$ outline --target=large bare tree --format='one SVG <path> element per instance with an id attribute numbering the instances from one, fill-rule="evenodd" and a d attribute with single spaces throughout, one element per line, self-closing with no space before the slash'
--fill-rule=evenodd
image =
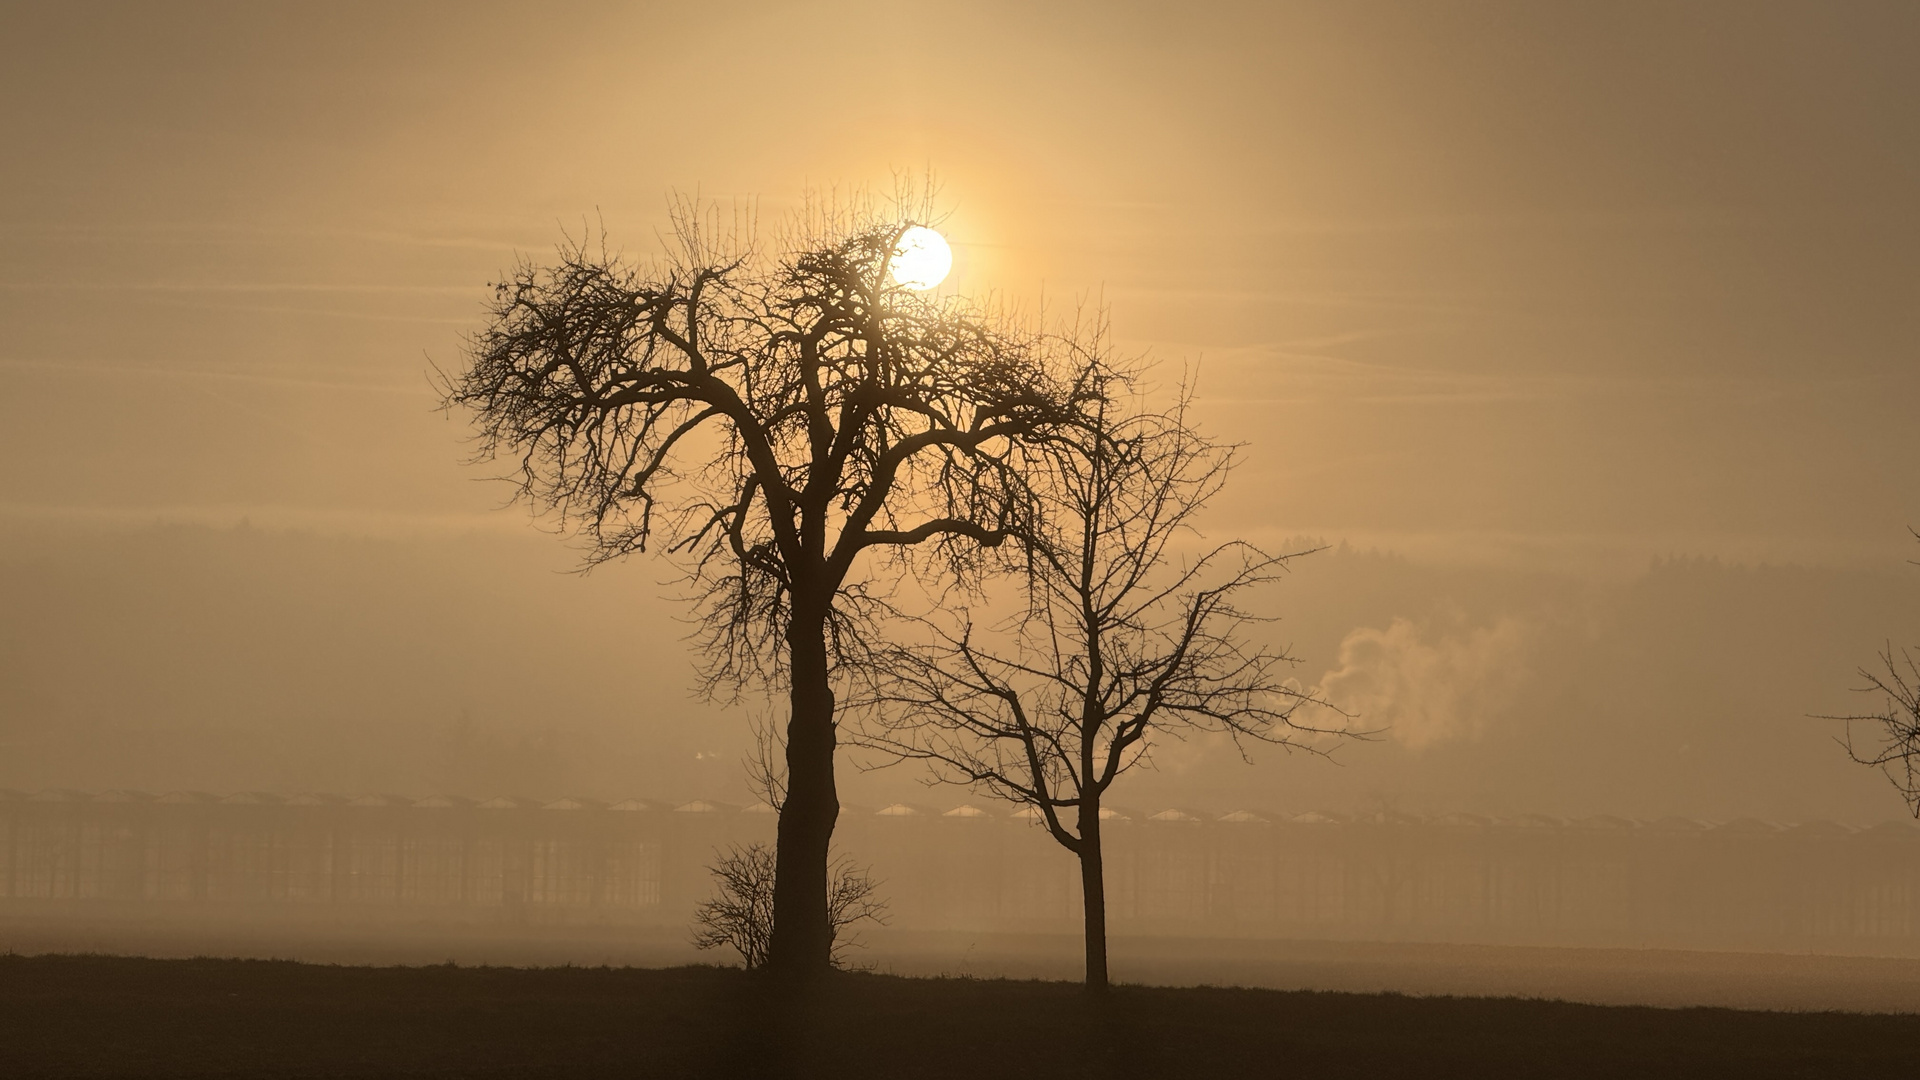
<path id="1" fill-rule="evenodd" d="M 1255 642 L 1248 632 L 1260 618 L 1239 606 L 1248 592 L 1280 575 L 1288 559 L 1237 541 L 1181 553 L 1197 537 L 1192 519 L 1225 484 L 1233 454 L 1201 437 L 1187 422 L 1187 392 L 1170 412 L 1126 411 L 1133 378 L 1103 365 L 1079 425 L 1056 431 L 1034 454 L 1027 471 L 1043 509 L 1019 534 L 1028 562 L 1020 613 L 984 627 L 965 608 L 927 616 L 920 641 L 895 647 L 868 669 L 876 681 L 862 698 L 860 743 L 892 759 L 925 762 L 937 778 L 1037 808 L 1049 834 L 1079 860 L 1084 903 L 1086 986 L 1097 993 L 1108 986 L 1102 825 L 1104 797 L 1121 774 L 1149 759 L 1153 738 L 1225 733 L 1242 752 L 1250 742 L 1317 748 L 1323 731 L 1295 721 L 1296 708 L 1311 699 L 1284 676 L 1291 658 Z"/>
<path id="2" fill-rule="evenodd" d="M 903 287 L 889 272 L 901 238 L 916 216 L 866 205 L 802 215 L 770 252 L 755 245 L 750 226 L 721 235 L 715 214 L 684 203 L 676 207 L 673 251 L 642 266 L 573 244 L 551 265 L 522 264 L 497 288 L 486 328 L 471 340 L 465 369 L 448 379 L 446 401 L 477 414 L 480 459 L 510 459 L 520 496 L 590 538 L 589 565 L 655 546 L 681 558 L 704 635 L 700 644 L 709 693 L 757 682 L 787 696 L 785 799 L 778 819 L 777 870 L 769 967 L 791 971 L 825 970 L 831 958 L 827 851 L 839 809 L 835 784 L 836 678 L 871 645 L 873 620 L 886 611 L 886 575 L 917 567 L 961 572 L 1018 528 L 1027 503 L 1010 465 L 1016 446 L 1074 407 L 1075 388 L 1052 377 L 1046 342 L 955 298 Z"/>

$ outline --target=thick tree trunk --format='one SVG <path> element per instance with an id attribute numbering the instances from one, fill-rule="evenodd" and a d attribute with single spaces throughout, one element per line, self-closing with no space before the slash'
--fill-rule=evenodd
<path id="1" fill-rule="evenodd" d="M 1107 956 L 1106 914 L 1103 852 L 1097 799 L 1089 799 L 1080 806 L 1079 832 L 1082 843 L 1079 853 L 1083 889 L 1085 946 L 1085 989 L 1092 994 L 1103 994 L 1109 986 Z"/>
<path id="2" fill-rule="evenodd" d="M 836 735 L 834 721 L 835 700 L 828 677 L 824 612 L 796 605 L 788 635 L 791 659 L 790 717 L 787 732 L 787 791 L 779 816 L 774 897 L 774 926 L 769 949 L 768 967 L 791 975 L 825 971 L 831 964 L 832 933 L 827 912 L 827 870 L 829 847 L 839 811 L 834 774 Z"/>

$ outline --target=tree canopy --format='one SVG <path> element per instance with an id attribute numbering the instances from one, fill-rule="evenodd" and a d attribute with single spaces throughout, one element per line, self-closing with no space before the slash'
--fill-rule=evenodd
<path id="1" fill-rule="evenodd" d="M 750 219 L 722 231 L 717 213 L 684 202 L 675 207 L 672 249 L 658 260 L 636 263 L 575 243 L 550 264 L 524 263 L 495 288 L 486 328 L 471 339 L 465 370 L 447 379 L 446 402 L 477 415 L 479 459 L 512 461 L 519 496 L 589 537 L 591 563 L 657 547 L 680 559 L 702 629 L 700 652 L 709 690 L 757 681 L 788 694 L 786 798 L 781 810 L 771 967 L 815 970 L 828 964 L 827 845 L 839 809 L 834 787 L 835 681 L 843 665 L 872 647 L 874 621 L 887 613 L 886 565 L 965 575 L 1032 516 L 1032 499 L 1018 467 L 1022 447 L 1073 417 L 1095 391 L 1080 378 L 1073 342 L 1034 332 L 956 296 L 907 288 L 891 278 L 890 262 L 915 215 L 866 203 L 802 213 L 775 244 L 759 244 Z"/>
<path id="2" fill-rule="evenodd" d="M 862 744 L 894 759 L 924 762 L 937 780 L 967 785 L 1036 809 L 1051 836 L 1080 859 L 1086 922 L 1087 984 L 1096 991 L 1107 984 L 1101 802 L 1120 775 L 1148 758 L 1152 739 L 1213 732 L 1240 746 L 1260 742 L 1317 750 L 1320 738 L 1349 734 L 1296 720 L 1296 707 L 1312 700 L 1287 675 L 1292 659 L 1249 633 L 1260 618 L 1243 606 L 1249 591 L 1278 577 L 1291 556 L 1271 554 L 1241 540 L 1183 552 L 1183 543 L 1197 538 L 1194 518 L 1227 481 L 1233 450 L 1204 439 L 1189 422 L 1186 388 L 1168 411 L 1127 406 L 1135 378 L 1101 361 L 1087 369 L 1096 392 L 1075 423 L 1034 444 L 1026 471 L 1040 510 L 1017 531 L 1027 566 L 1014 579 L 1022 601 L 1014 615 L 984 626 L 962 605 L 924 618 L 925 640 L 897 645 L 865 668 L 874 680 L 862 703 Z"/>

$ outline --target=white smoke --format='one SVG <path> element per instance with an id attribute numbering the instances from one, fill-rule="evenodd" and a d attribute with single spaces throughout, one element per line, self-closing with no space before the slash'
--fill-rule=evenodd
<path id="1" fill-rule="evenodd" d="M 1363 626 L 1348 633 L 1339 647 L 1339 667 L 1323 675 L 1314 695 L 1352 715 L 1352 727 L 1359 730 L 1386 730 L 1390 737 L 1415 751 L 1444 741 L 1477 739 L 1511 703 L 1525 673 L 1524 656 L 1527 634 L 1521 621 L 1508 616 L 1484 628 L 1451 627 L 1431 635 L 1405 618 L 1395 618 L 1385 630 Z"/>

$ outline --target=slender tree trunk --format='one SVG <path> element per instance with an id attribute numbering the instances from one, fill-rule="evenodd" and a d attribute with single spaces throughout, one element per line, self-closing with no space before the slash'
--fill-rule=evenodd
<path id="1" fill-rule="evenodd" d="M 1083 888 L 1085 947 L 1085 989 L 1092 994 L 1103 994 L 1109 986 L 1108 976 L 1103 851 L 1097 797 L 1082 802 L 1078 824 L 1082 845 L 1079 853 Z"/>
<path id="2" fill-rule="evenodd" d="M 834 774 L 836 735 L 834 721 L 835 700 L 828 677 L 824 610 L 796 599 L 787 639 L 791 650 L 791 711 L 787 734 L 787 790 L 779 818 L 774 897 L 774 926 L 769 948 L 768 967 L 789 974 L 808 974 L 826 970 L 831 964 L 832 933 L 827 913 L 827 869 L 829 846 L 839 810 Z"/>

